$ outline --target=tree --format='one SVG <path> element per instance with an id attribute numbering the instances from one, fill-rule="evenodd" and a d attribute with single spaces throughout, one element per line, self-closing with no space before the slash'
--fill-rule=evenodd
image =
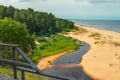
<path id="1" fill-rule="evenodd" d="M 71 21 L 70 21 L 63 19 L 57 18 L 51 13 L 42 12 L 38 11 L 34 11 L 34 10 L 30 8 L 26 9 L 18 9 L 11 6 L 7 7 L 8 6 L 1 6 L 0 4 L 0 19 L 5 19 L 3 18 L 7 17 L 11 18 L 22 23 L 25 23 L 27 25 L 27 29 L 28 29 L 30 34 L 36 33 L 36 35 L 47 35 L 52 34 L 63 31 L 69 30 L 73 28 L 74 27 L 74 23 Z"/>
<path id="2" fill-rule="evenodd" d="M 27 26 L 26 25 L 11 19 L 12 18 L 3 18 L 5 19 L 0 19 L 0 41 L 4 42 L 2 43 L 16 44 L 20 47 L 21 47 L 23 51 L 28 52 L 30 48 L 34 48 L 35 46 L 34 39 L 34 35 L 32 34 L 31 36 L 29 33 L 27 27 L 26 29 Z"/>

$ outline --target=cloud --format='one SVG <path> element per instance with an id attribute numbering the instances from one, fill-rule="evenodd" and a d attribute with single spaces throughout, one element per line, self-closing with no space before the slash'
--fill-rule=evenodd
<path id="1" fill-rule="evenodd" d="M 30 0 L 18 0 L 21 2 L 28 2 L 32 0 Z"/>
<path id="2" fill-rule="evenodd" d="M 44 2 L 42 1 L 50 1 L 48 0 L 19 0 L 19 2 L 27 2 L 34 1 L 35 2 L 40 1 Z"/>
<path id="3" fill-rule="evenodd" d="M 19 0 L 19 2 L 28 2 L 33 1 L 35 0 Z"/>
<path id="4" fill-rule="evenodd" d="M 120 0 L 74 0 L 77 1 L 81 2 L 86 1 L 90 3 L 116 3 L 120 2 Z"/>

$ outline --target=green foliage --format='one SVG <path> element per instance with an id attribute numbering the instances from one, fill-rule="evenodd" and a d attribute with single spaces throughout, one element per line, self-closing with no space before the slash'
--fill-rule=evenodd
<path id="1" fill-rule="evenodd" d="M 69 31 L 74 28 L 74 23 L 71 21 L 70 21 L 63 19 L 58 18 L 56 21 L 56 25 L 57 29 L 59 32 L 64 31 Z"/>
<path id="2" fill-rule="evenodd" d="M 63 31 L 67 29 L 67 30 L 69 29 L 73 29 L 74 25 L 75 24 L 71 21 L 66 20 L 62 19 L 56 18 L 53 14 L 44 12 L 34 11 L 34 10 L 30 8 L 26 9 L 22 9 L 20 10 L 11 6 L 8 7 L 0 5 L 0 19 L 5 19 L 3 18 L 7 17 L 11 18 L 22 23 L 25 23 L 26 24 L 28 29 L 29 29 L 29 33 L 36 33 L 38 35 L 45 35 L 52 34 Z"/>
<path id="3" fill-rule="evenodd" d="M 17 44 L 23 51 L 28 53 L 29 52 L 35 47 L 34 40 L 35 35 L 33 35 L 35 32 L 37 36 L 49 36 L 56 33 L 64 31 L 69 31 L 74 28 L 74 23 L 71 21 L 66 20 L 64 19 L 56 18 L 53 14 L 44 12 L 34 11 L 34 10 L 30 8 L 26 9 L 18 9 L 11 6 L 8 6 L 10 7 L 0 5 L 0 42 L 13 44 Z M 52 36 L 48 39 L 44 38 L 37 38 L 37 41 L 40 41 L 40 43 L 37 47 L 37 50 L 34 50 L 33 54 L 31 55 L 35 55 L 34 58 L 37 59 L 41 57 L 46 56 L 57 53 L 72 49 L 72 50 L 77 48 L 78 47 L 74 42 L 76 41 L 69 40 L 72 38 L 67 38 L 60 36 L 61 37 L 56 36 Z M 58 38 L 55 38 L 56 37 Z M 41 54 L 38 54 L 39 53 Z M 36 56 L 37 55 L 39 56 Z"/>
<path id="4" fill-rule="evenodd" d="M 33 51 L 34 52 L 30 55 L 29 55 L 33 61 L 37 62 L 37 60 L 38 60 L 42 57 L 43 57 L 55 54 L 63 52 L 70 50 L 74 50 L 79 48 L 78 47 L 81 45 L 77 44 L 76 43 L 77 40 L 70 38 L 72 37 L 67 37 L 60 35 L 53 35 L 47 39 L 47 43 L 46 41 L 39 42 L 41 43 L 37 45 L 37 49 Z"/>
<path id="5" fill-rule="evenodd" d="M 42 36 L 39 37 L 38 38 L 37 36 L 36 41 L 41 42 L 46 42 L 46 38 Z"/>
<path id="6" fill-rule="evenodd" d="M 1 47 L 0 45 L 0 58 L 8 59 L 12 59 L 12 49 L 9 47 Z M 2 64 L 4 64 L 3 62 Z"/>
<path id="7" fill-rule="evenodd" d="M 79 31 L 79 29 L 76 25 L 75 27 L 74 25 L 73 30 L 78 31 Z"/>
<path id="8" fill-rule="evenodd" d="M 34 35 L 32 35 L 34 34 L 30 35 L 27 29 L 25 24 L 21 24 L 21 23 L 16 21 L 9 18 L 4 18 L 6 19 L 0 19 L 0 39 L 3 43 L 16 44 L 26 52 L 28 52 L 30 48 L 34 48 L 35 46 L 34 39 Z"/>
<path id="9" fill-rule="evenodd" d="M 36 74 L 30 73 L 25 72 L 25 79 L 28 80 L 48 80 L 48 77 L 42 76 Z M 10 76 L 14 77 L 13 76 L 13 69 L 9 66 L 1 66 L 0 64 L 0 73 Z M 21 71 L 18 70 L 17 73 L 18 71 L 18 76 L 21 76 Z"/>

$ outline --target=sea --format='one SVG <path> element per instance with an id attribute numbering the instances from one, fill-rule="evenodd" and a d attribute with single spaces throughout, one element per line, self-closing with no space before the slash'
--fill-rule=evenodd
<path id="1" fill-rule="evenodd" d="M 77 20 L 73 19 L 75 20 L 70 20 L 77 24 L 86 26 L 94 28 L 108 30 L 118 32 L 120 32 L 120 20 L 83 20 L 75 19 Z"/>

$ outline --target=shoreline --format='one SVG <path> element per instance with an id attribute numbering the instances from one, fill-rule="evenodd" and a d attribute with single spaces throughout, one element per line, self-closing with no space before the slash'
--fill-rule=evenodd
<path id="1" fill-rule="evenodd" d="M 69 54 L 69 53 L 74 51 L 75 50 L 71 50 L 57 54 L 49 56 L 39 60 L 38 65 L 37 63 L 37 67 L 41 70 L 44 70 L 51 66 L 52 63 L 59 58 L 67 54 Z"/>
<path id="2" fill-rule="evenodd" d="M 76 26 L 81 29 L 81 28 L 87 30 L 84 32 L 79 31 L 73 32 L 69 32 L 66 34 L 63 35 L 68 36 L 69 36 L 79 40 L 87 43 L 91 46 L 87 53 L 85 53 L 82 57 L 80 63 L 76 66 L 80 65 L 80 67 L 83 67 L 83 71 L 94 80 L 120 80 L 120 61 L 120 43 L 120 34 L 119 32 L 115 32 L 107 30 L 97 29 L 89 27 L 83 26 L 76 24 L 74 25 Z M 51 67 L 51 64 L 49 63 L 52 63 L 57 59 L 69 53 L 68 51 L 61 53 L 47 57 L 39 61 L 41 62 L 36 65 L 42 70 L 44 70 L 48 67 Z M 97 34 L 95 33 L 100 34 L 95 36 L 90 37 L 91 34 L 94 34 L 92 33 Z M 72 52 L 71 50 L 70 52 Z"/>
<path id="3" fill-rule="evenodd" d="M 87 30 L 87 32 L 83 33 L 79 32 L 81 31 L 74 32 L 70 32 L 65 36 L 69 36 L 72 37 L 81 41 L 84 41 L 91 45 L 91 47 L 89 51 L 85 54 L 84 54 L 80 63 L 80 64 L 83 68 L 83 69 L 87 75 L 88 74 L 92 79 L 93 77 L 93 80 L 120 80 L 120 61 L 119 63 L 120 59 L 120 42 L 119 44 L 120 40 L 120 33 L 106 30 L 97 29 L 89 27 L 83 26 L 83 25 L 81 26 L 77 24 L 74 25 L 76 26 L 83 29 Z M 90 37 L 91 33 L 92 34 L 94 33 L 98 33 L 101 35 L 96 37 L 94 36 Z"/>

